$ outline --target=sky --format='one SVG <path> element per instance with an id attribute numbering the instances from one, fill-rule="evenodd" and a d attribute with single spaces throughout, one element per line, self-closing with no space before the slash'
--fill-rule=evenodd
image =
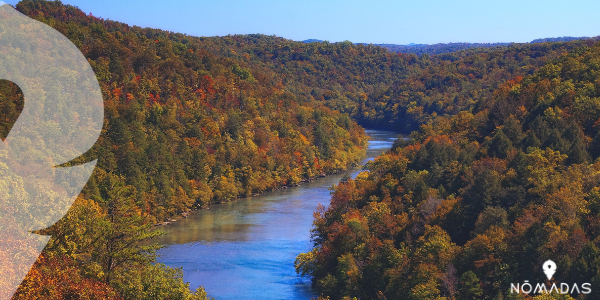
<path id="1" fill-rule="evenodd" d="M 469 42 L 487 43 L 498 42 L 528 42 L 537 38 L 571 36 L 600 36 L 600 0 L 455 0 L 451 1 L 431 0 L 305 0 L 301 1 L 277 0 L 234 1 L 230 0 L 171 0 L 167 1 L 139 0 L 61 0 L 65 4 L 71 4 L 95 16 L 139 26 L 156 28 L 198 36 L 221 36 L 231 34 L 247 34 L 256 33 L 275 35 L 294 40 L 318 39 L 336 42 L 348 40 L 355 43 L 391 44 Z M 15 5 L 18 0 L 3 0 L 9 4 Z"/>

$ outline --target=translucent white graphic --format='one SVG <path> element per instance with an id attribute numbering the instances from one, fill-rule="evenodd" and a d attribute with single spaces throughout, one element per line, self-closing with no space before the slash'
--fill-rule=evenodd
<path id="1" fill-rule="evenodd" d="M 555 263 L 551 260 L 547 260 L 547 261 L 543 263 L 543 270 L 548 280 L 551 280 L 553 275 L 555 274 L 557 267 Z"/>
<path id="2" fill-rule="evenodd" d="M 24 103 L 22 111 L 5 140 L 0 143 L 0 299 L 10 299 L 48 241 L 50 237 L 37 235 L 30 232 L 49 227 L 65 215 L 87 181 L 95 165 L 95 161 L 71 167 L 56 167 L 69 162 L 85 153 L 97 140 L 103 124 L 103 104 L 102 95 L 94 73 L 85 57 L 65 36 L 48 26 L 21 14 L 8 4 L 0 5 L 0 78 L 15 83 L 23 91 Z"/>

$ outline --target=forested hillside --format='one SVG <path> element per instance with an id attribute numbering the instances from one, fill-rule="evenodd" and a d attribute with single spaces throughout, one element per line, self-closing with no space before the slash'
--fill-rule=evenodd
<path id="1" fill-rule="evenodd" d="M 436 56 L 392 53 L 381 47 L 370 45 L 355 45 L 350 42 L 336 43 L 303 43 L 272 36 L 256 35 L 238 35 L 214 38 L 201 38 L 204 50 L 219 55 L 243 59 L 258 69 L 275 70 L 289 91 L 320 101 L 331 108 L 347 113 L 361 125 L 366 127 L 386 129 L 409 133 L 431 118 L 440 115 L 452 115 L 464 110 L 473 109 L 477 99 L 491 97 L 494 91 L 504 82 L 519 76 L 531 75 L 550 60 L 558 57 L 577 47 L 594 44 L 592 40 L 563 43 L 520 44 L 500 48 L 475 48 Z"/>
<path id="2" fill-rule="evenodd" d="M 476 93 L 465 86 L 470 104 L 458 106 L 452 114 L 431 116 L 408 140 L 396 143 L 392 151 L 380 157 L 355 179 L 339 183 L 329 208 L 322 208 L 315 214 L 314 251 L 298 256 L 296 263 L 298 272 L 312 276 L 320 291 L 335 300 L 346 296 L 364 299 L 499 299 L 522 299 L 509 291 L 510 284 L 525 281 L 542 282 L 546 280 L 541 265 L 549 258 L 558 264 L 554 282 L 591 283 L 594 291 L 584 299 L 598 299 L 597 287 L 600 283 L 599 245 L 600 191 L 600 134 L 600 43 L 576 48 L 540 67 L 524 65 L 518 68 L 538 71 L 505 81 L 492 92 Z M 480 60 L 495 53 L 483 53 L 473 59 Z M 586 297 L 575 292 L 572 297 Z"/>
<path id="3" fill-rule="evenodd" d="M 105 101 L 106 123 L 100 140 L 84 159 L 98 157 L 97 171 L 84 191 L 84 197 L 103 202 L 104 179 L 113 176 L 124 177 L 125 183 L 136 187 L 137 203 L 144 212 L 159 221 L 184 212 L 195 206 L 221 202 L 266 191 L 344 169 L 358 162 L 364 154 L 366 140 L 363 130 L 344 114 L 334 111 L 303 95 L 291 92 L 274 70 L 254 68 L 241 58 L 209 53 L 200 39 L 161 30 L 144 29 L 85 15 L 77 8 L 55 2 L 25 1 L 16 6 L 20 11 L 52 26 L 70 39 L 89 60 L 99 80 Z"/>

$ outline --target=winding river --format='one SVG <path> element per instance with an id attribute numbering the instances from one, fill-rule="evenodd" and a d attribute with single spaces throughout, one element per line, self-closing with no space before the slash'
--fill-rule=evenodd
<path id="1" fill-rule="evenodd" d="M 207 210 L 196 211 L 187 218 L 160 229 L 168 233 L 158 239 L 158 244 L 165 244 L 164 248 L 158 251 L 158 261 L 171 267 L 183 269 L 184 281 L 190 282 L 190 287 L 193 291 L 200 285 L 204 286 L 208 294 L 218 300 L 223 299 L 310 299 L 317 296 L 308 277 L 299 277 L 295 272 L 294 265 L 295 257 L 300 253 L 310 251 L 313 245 L 310 238 L 314 212 L 319 204 L 328 205 L 330 200 L 330 187 L 338 182 L 345 174 L 352 173 L 353 178 L 362 169 L 361 165 L 352 170 L 323 178 L 291 188 L 268 193 L 264 195 L 212 206 Z M 366 158 L 362 164 L 386 151 L 391 147 L 398 134 L 390 132 L 369 130 L 370 140 Z"/>

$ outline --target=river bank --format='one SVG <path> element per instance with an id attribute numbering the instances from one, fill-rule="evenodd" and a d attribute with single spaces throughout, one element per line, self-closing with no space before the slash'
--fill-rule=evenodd
<path id="1" fill-rule="evenodd" d="M 190 282 L 190 288 L 194 289 L 201 285 L 205 287 L 210 296 L 221 299 L 309 299 L 315 295 L 309 278 L 297 276 L 293 265 L 295 256 L 312 248 L 310 233 L 313 219 L 312 215 L 319 204 L 327 206 L 330 200 L 330 187 L 347 174 L 355 176 L 367 160 L 372 159 L 391 147 L 397 134 L 388 132 L 368 131 L 372 137 L 367 152 L 367 158 L 358 166 L 350 170 L 301 184 L 297 187 L 278 190 L 255 197 L 242 198 L 234 201 L 210 206 L 210 208 L 193 212 L 189 216 L 170 225 L 161 227 L 167 234 L 157 240 L 166 247 L 158 251 L 158 262 L 172 267 L 183 268 L 184 280 Z"/>
<path id="2" fill-rule="evenodd" d="M 322 173 L 315 177 L 301 180 L 300 182 L 294 184 L 278 186 L 272 189 L 245 197 L 242 197 L 231 200 L 218 203 L 213 203 L 199 207 L 194 207 L 189 211 L 181 214 L 174 218 L 170 218 L 158 223 L 153 224 L 154 227 L 165 226 L 170 225 L 182 219 L 184 219 L 196 211 L 207 210 L 216 205 L 219 205 L 238 200 L 263 196 L 273 192 L 301 186 L 301 185 L 330 176 L 337 175 L 342 173 L 344 174 L 356 168 L 363 165 L 365 160 L 370 158 L 368 153 L 366 153 L 363 162 L 351 164 L 350 168 L 329 173 Z M 366 130 L 366 134 L 383 133 L 386 135 L 400 136 L 405 134 L 381 130 Z M 378 140 L 373 140 L 373 142 L 378 142 Z"/>

